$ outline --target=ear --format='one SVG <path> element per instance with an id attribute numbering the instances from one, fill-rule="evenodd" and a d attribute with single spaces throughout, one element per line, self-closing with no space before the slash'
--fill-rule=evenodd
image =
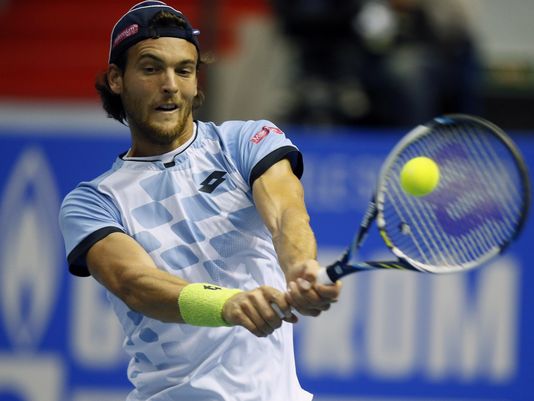
<path id="1" fill-rule="evenodd" d="M 109 86 L 112 92 L 118 95 L 122 94 L 123 88 L 123 77 L 122 72 L 120 68 L 114 64 L 110 64 L 107 73 L 107 78 Z"/>

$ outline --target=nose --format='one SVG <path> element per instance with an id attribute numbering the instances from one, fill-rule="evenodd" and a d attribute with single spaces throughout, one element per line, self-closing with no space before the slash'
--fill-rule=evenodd
<path id="1" fill-rule="evenodd" d="M 177 79 L 175 74 L 174 69 L 170 69 L 166 70 L 163 77 L 162 90 L 165 94 L 175 94 L 178 90 Z"/>

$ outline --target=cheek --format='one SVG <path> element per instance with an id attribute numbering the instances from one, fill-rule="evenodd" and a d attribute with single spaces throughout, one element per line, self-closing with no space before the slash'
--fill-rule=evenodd
<path id="1" fill-rule="evenodd" d="M 195 81 L 185 82 L 182 88 L 182 90 L 183 96 L 189 99 L 193 99 L 197 94 L 198 92 L 196 79 Z"/>
<path id="2" fill-rule="evenodd" d="M 138 105 L 149 103 L 153 95 L 154 91 L 147 86 L 143 81 L 138 81 L 134 83 L 136 84 L 125 85 L 123 93 L 123 99 L 132 105 L 140 106 Z"/>
<path id="3" fill-rule="evenodd" d="M 138 80 L 132 84 L 131 83 L 128 87 L 128 91 L 132 97 L 136 97 L 140 100 L 148 98 L 148 94 L 153 93 L 154 93 L 154 89 L 151 89 L 149 85 L 141 80 Z"/>

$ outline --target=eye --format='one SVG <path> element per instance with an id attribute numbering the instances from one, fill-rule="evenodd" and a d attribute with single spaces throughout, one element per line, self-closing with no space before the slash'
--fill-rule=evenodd
<path id="1" fill-rule="evenodd" d="M 152 65 L 145 65 L 143 66 L 142 67 L 142 71 L 146 74 L 152 74 L 158 71 L 158 69 L 156 66 Z"/>
<path id="2" fill-rule="evenodd" d="M 180 68 L 176 70 L 176 73 L 181 76 L 187 77 L 192 75 L 194 73 L 194 69 L 189 67 L 183 67 L 185 68 Z"/>

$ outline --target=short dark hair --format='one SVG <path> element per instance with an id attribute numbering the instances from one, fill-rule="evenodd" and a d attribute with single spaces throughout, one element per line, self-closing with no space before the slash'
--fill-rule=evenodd
<path id="1" fill-rule="evenodd" d="M 111 90 L 107 77 L 107 72 L 105 71 L 96 76 L 95 87 L 100 97 L 103 107 L 106 112 L 108 117 L 115 119 L 123 124 L 126 122 L 126 116 L 120 95 L 116 94 Z M 155 15 L 150 22 L 150 27 L 154 29 L 155 34 L 154 38 L 158 37 L 156 32 L 158 27 L 169 27 L 167 26 L 186 27 L 187 21 L 179 16 L 165 11 L 161 11 Z M 114 64 L 121 70 L 122 74 L 124 74 L 128 60 L 127 51 L 124 51 L 116 60 Z M 193 109 L 199 108 L 202 104 L 204 100 L 204 96 L 203 91 L 199 90 L 193 101 Z M 196 67 L 198 73 L 202 64 L 207 64 L 209 61 L 208 57 L 198 54 L 198 59 Z"/>

